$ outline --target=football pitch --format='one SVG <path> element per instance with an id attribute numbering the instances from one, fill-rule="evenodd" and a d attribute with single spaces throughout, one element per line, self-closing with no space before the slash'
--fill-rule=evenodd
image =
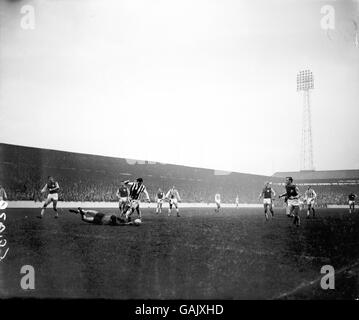
<path id="1" fill-rule="evenodd" d="M 285 215 L 284 209 L 276 209 L 275 218 L 265 221 L 262 209 L 227 208 L 218 213 L 211 209 L 182 209 L 179 219 L 175 214 L 168 218 L 166 209 L 161 215 L 156 215 L 153 209 L 143 208 L 143 222 L 141 226 L 102 226 L 89 224 L 81 221 L 80 217 L 63 209 L 59 219 L 54 219 L 53 211 L 48 209 L 43 220 L 36 218 L 40 210 L 30 209 L 6 209 L 6 231 L 1 234 L 7 239 L 8 254 L 0 263 L 0 298 L 24 297 L 39 298 L 86 298 L 125 299 L 359 299 L 359 211 L 352 215 L 343 209 L 317 209 L 318 218 L 305 220 L 305 211 L 301 211 L 301 227 L 295 227 Z M 20 270 L 23 265 L 31 265 L 35 271 L 35 290 L 23 290 L 20 285 L 21 277 Z M 323 265 L 332 265 L 335 270 L 335 290 L 322 290 L 320 284 L 323 275 L 320 271 Z M 105 208 L 102 212 L 112 212 Z"/>

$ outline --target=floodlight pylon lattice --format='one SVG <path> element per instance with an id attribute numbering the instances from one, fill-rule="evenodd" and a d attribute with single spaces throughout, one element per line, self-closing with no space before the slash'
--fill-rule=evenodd
<path id="1" fill-rule="evenodd" d="M 314 170 L 313 157 L 312 133 L 311 122 L 311 111 L 310 90 L 314 90 L 314 84 L 313 73 L 309 70 L 302 70 L 297 75 L 297 91 L 302 92 L 303 102 L 302 130 L 301 144 L 300 171 L 309 170 Z"/>

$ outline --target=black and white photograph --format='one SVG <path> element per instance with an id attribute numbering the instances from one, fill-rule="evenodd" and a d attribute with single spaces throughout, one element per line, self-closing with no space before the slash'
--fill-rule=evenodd
<path id="1" fill-rule="evenodd" d="M 170 317 L 181 318 L 211 315 L 225 316 L 225 301 L 256 300 L 359 300 L 359 0 L 0 0 L 0 301 L 19 300 L 42 301 L 46 300 L 87 301 L 133 301 L 129 313 L 134 317 Z M 171 308 L 170 301 L 182 302 Z"/>

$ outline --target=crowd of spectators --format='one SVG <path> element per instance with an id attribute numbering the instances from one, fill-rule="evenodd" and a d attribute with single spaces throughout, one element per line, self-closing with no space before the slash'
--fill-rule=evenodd
<path id="1" fill-rule="evenodd" d="M 35 174 L 31 167 L 22 166 L 6 165 L 6 173 L 1 178 L 2 184 L 6 189 L 9 200 L 33 200 L 42 201 L 40 191 L 47 181 L 47 176 L 52 175 L 59 182 L 60 188 L 59 198 L 63 201 L 117 201 L 116 192 L 122 180 L 135 180 L 138 176 L 134 174 L 125 176 L 112 174 L 101 174 L 91 171 L 55 169 L 45 168 L 44 172 L 40 174 Z M 234 203 L 236 195 L 239 195 L 241 202 L 255 203 L 259 193 L 262 183 L 260 183 L 255 187 L 250 184 L 245 186 L 237 185 L 223 181 L 219 182 L 212 178 L 193 181 L 181 178 L 168 177 L 164 177 L 160 179 L 156 177 L 142 177 L 152 200 L 154 200 L 159 187 L 166 192 L 174 185 L 178 190 L 181 197 L 184 202 L 201 202 L 208 203 L 213 202 L 215 193 L 221 193 L 223 202 L 230 202 Z"/>
<path id="2" fill-rule="evenodd" d="M 237 194 L 241 203 L 258 203 L 258 196 L 263 187 L 264 181 L 274 180 L 264 176 L 234 173 L 218 175 L 212 170 L 154 163 L 138 163 L 129 160 L 64 152 L 4 145 L 0 145 L 0 183 L 6 190 L 9 200 L 27 200 L 42 201 L 40 191 L 46 183 L 48 175 L 52 175 L 59 183 L 60 187 L 59 200 L 68 201 L 117 201 L 116 192 L 122 180 L 134 180 L 141 176 L 153 201 L 159 187 L 165 192 L 174 185 L 178 190 L 183 202 L 195 202 L 210 203 L 214 202 L 214 195 L 220 192 L 223 203 L 234 203 Z M 317 203 L 321 205 L 334 204 L 347 204 L 347 195 L 352 192 L 359 194 L 359 184 L 354 185 L 322 185 L 312 186 L 318 195 Z M 273 186 L 277 194 L 284 192 L 284 187 L 277 183 L 283 179 L 276 179 Z M 300 189 L 303 194 L 306 188 L 303 184 Z"/>

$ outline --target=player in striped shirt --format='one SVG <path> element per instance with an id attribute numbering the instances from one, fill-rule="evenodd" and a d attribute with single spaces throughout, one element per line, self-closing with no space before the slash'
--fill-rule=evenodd
<path id="1" fill-rule="evenodd" d="M 275 192 L 273 188 L 272 189 L 271 184 L 270 182 L 266 182 L 264 187 L 262 191 L 259 195 L 259 201 L 263 196 L 263 200 L 264 212 L 266 220 L 268 220 L 268 215 L 267 210 L 268 212 L 268 206 L 271 213 L 272 217 L 274 217 L 273 204 L 273 199 L 275 196 Z"/>
<path id="2" fill-rule="evenodd" d="M 125 213 L 126 211 L 126 221 L 128 221 L 132 213 L 136 210 L 139 219 L 141 219 L 140 202 L 140 197 L 142 193 L 145 194 L 147 202 L 150 202 L 150 198 L 145 186 L 144 186 L 142 178 L 138 178 L 133 182 L 128 181 L 130 180 L 124 181 L 124 185 L 127 185 L 129 188 L 129 202 L 126 206 Z"/>
<path id="3" fill-rule="evenodd" d="M 164 196 L 164 192 L 159 187 L 156 197 L 157 201 L 156 214 L 160 213 L 161 215 L 162 211 L 162 208 Z"/>
<path id="4" fill-rule="evenodd" d="M 171 214 L 172 207 L 175 206 L 177 214 L 177 217 L 180 217 L 179 213 L 178 202 L 182 201 L 177 190 L 174 185 L 167 193 L 165 198 L 169 200 L 169 204 L 168 215 L 169 217 Z"/>
<path id="5" fill-rule="evenodd" d="M 56 213 L 55 218 L 58 218 L 57 204 L 58 198 L 58 192 L 60 188 L 58 182 L 54 180 L 53 176 L 48 176 L 48 181 L 41 191 L 41 193 L 46 193 L 44 192 L 48 191 L 48 195 L 42 208 L 40 215 L 38 218 L 42 218 L 48 205 L 52 202 L 53 204 L 53 209 Z"/>
<path id="6" fill-rule="evenodd" d="M 313 217 L 314 219 L 315 215 L 315 211 L 314 207 L 315 203 L 315 199 L 317 198 L 317 194 L 316 193 L 312 188 L 311 186 L 308 186 L 308 188 L 305 192 L 304 197 L 304 199 L 307 205 L 307 219 L 311 218 L 310 217 L 310 213 L 312 210 Z"/>

